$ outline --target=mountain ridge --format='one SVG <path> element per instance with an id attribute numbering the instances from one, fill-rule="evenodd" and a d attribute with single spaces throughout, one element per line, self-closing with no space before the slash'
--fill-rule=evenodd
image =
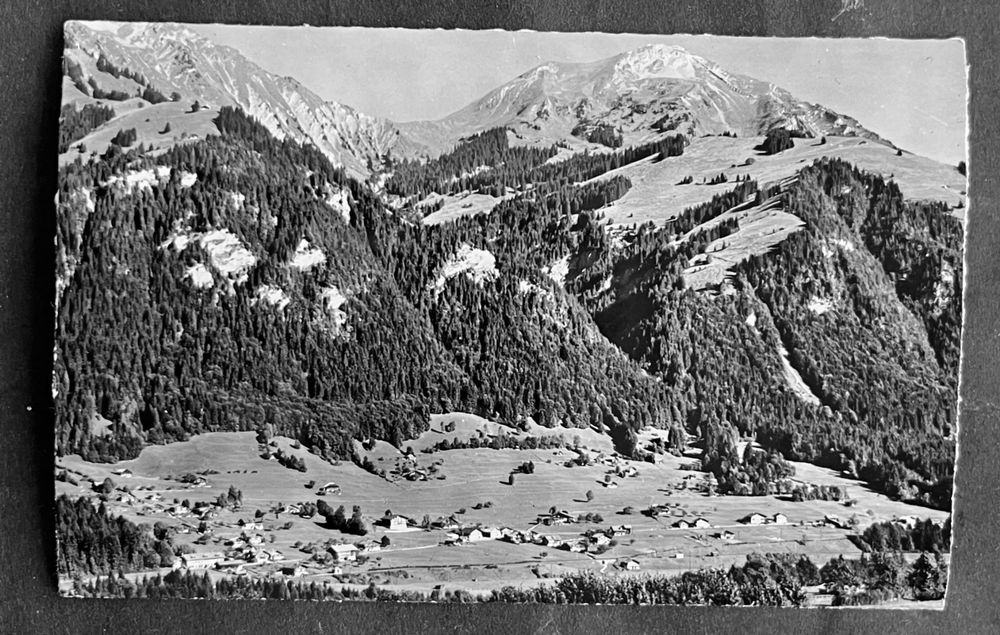
<path id="1" fill-rule="evenodd" d="M 66 22 L 65 71 L 81 91 L 90 96 L 95 94 L 95 87 L 123 79 L 111 77 L 98 66 L 127 69 L 130 75 L 138 75 L 150 87 L 166 97 L 175 93 L 185 100 L 207 102 L 215 106 L 238 106 L 257 118 L 275 135 L 315 144 L 334 164 L 342 165 L 352 174 L 364 176 L 389 153 L 390 148 L 407 143 L 398 139 L 398 131 L 389 120 L 371 116 L 334 101 L 324 100 L 293 78 L 274 75 L 248 59 L 235 49 L 215 43 L 178 24 L 128 23 L 96 23 Z M 127 87 L 139 92 L 141 84 L 133 80 Z"/>
<path id="2" fill-rule="evenodd" d="M 716 63 L 675 46 L 652 44 L 592 62 L 546 62 L 524 72 L 439 120 L 400 122 L 373 116 L 336 101 L 324 100 L 294 78 L 270 73 L 232 47 L 218 44 L 180 24 L 89 22 L 67 21 L 64 72 L 81 92 L 92 98 L 102 92 L 133 97 L 151 93 L 219 106 L 236 105 L 262 122 L 273 134 L 315 144 L 335 165 L 343 165 L 353 176 L 368 177 L 392 159 L 438 156 L 468 136 L 496 127 L 509 127 L 514 144 L 547 145 L 558 143 L 575 150 L 600 149 L 599 134 L 617 135 L 623 145 L 637 145 L 679 132 L 691 138 L 707 135 L 731 134 L 754 137 L 781 126 L 804 136 L 840 135 L 857 136 L 895 147 L 852 117 L 795 98 L 792 94 L 774 84 L 730 73 Z"/>
<path id="3" fill-rule="evenodd" d="M 731 73 L 710 60 L 688 53 L 683 47 L 652 44 L 592 62 L 546 62 L 497 87 L 466 106 L 438 120 L 399 123 L 400 129 L 423 145 L 438 148 L 488 127 L 509 126 L 523 143 L 536 143 L 574 137 L 578 126 L 608 126 L 619 129 L 625 146 L 643 143 L 671 133 L 682 133 L 690 137 L 723 134 L 758 136 L 780 126 L 806 136 L 838 135 L 857 136 L 892 145 L 851 117 L 793 97 L 791 93 L 774 84 Z"/>

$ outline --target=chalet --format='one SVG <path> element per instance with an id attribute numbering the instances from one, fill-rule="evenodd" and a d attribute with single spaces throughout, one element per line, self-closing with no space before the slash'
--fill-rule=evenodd
<path id="1" fill-rule="evenodd" d="M 629 571 L 636 571 L 640 569 L 640 564 L 635 559 L 630 559 L 624 563 L 623 568 Z"/>
<path id="2" fill-rule="evenodd" d="M 707 528 L 711 526 L 708 520 L 704 518 L 700 517 L 693 522 L 693 527 L 700 528 Z"/>
<path id="3" fill-rule="evenodd" d="M 380 552 L 382 548 L 380 542 L 372 540 L 360 544 L 359 546 L 361 551 L 365 553 Z"/>
<path id="4" fill-rule="evenodd" d="M 468 527 L 458 530 L 458 536 L 468 542 L 478 542 L 486 539 L 481 530 L 477 527 Z"/>
<path id="5" fill-rule="evenodd" d="M 835 515 L 830 514 L 825 516 L 823 522 L 824 524 L 839 528 L 848 528 L 848 524 L 843 521 L 840 517 Z"/>
<path id="6" fill-rule="evenodd" d="M 735 537 L 735 533 L 731 531 L 727 530 L 721 533 L 720 537 L 724 540 L 733 540 Z"/>
<path id="7" fill-rule="evenodd" d="M 784 525 L 788 523 L 788 519 L 786 515 L 780 512 L 774 514 L 771 520 L 773 524 Z"/>
<path id="8" fill-rule="evenodd" d="M 606 488 L 613 489 L 618 488 L 618 486 L 617 482 L 612 481 L 605 484 Z"/>
<path id="9" fill-rule="evenodd" d="M 480 531 L 481 531 L 485 539 L 500 539 L 503 535 L 502 530 L 488 527 L 480 527 Z"/>
<path id="10" fill-rule="evenodd" d="M 613 537 L 618 537 L 628 535 L 630 535 L 632 531 L 631 525 L 623 525 L 617 526 L 611 526 L 607 533 Z"/>
<path id="11" fill-rule="evenodd" d="M 740 519 L 739 523 L 750 525 L 760 525 L 765 523 L 766 517 L 762 514 L 755 512 L 744 517 Z"/>
<path id="12" fill-rule="evenodd" d="M 541 539 L 541 545 L 549 547 L 558 548 L 564 541 L 555 537 L 551 535 L 544 535 Z"/>
<path id="13" fill-rule="evenodd" d="M 514 544 L 520 544 L 522 541 L 522 535 L 519 531 L 513 530 L 509 530 L 509 532 L 503 534 L 503 539 Z"/>
<path id="14" fill-rule="evenodd" d="M 130 469 L 126 468 L 119 468 L 121 469 L 116 469 L 111 472 L 119 477 L 128 478 L 132 477 L 133 473 Z"/>
<path id="15" fill-rule="evenodd" d="M 351 544 L 339 544 L 330 546 L 329 550 L 335 561 L 356 561 L 358 551 L 357 547 Z"/>
<path id="16" fill-rule="evenodd" d="M 388 520 L 387 526 L 389 531 L 401 531 L 408 528 L 408 520 L 406 517 L 398 515 L 393 515 Z"/>
<path id="17" fill-rule="evenodd" d="M 677 528 L 686 529 L 692 526 L 690 522 L 686 520 L 682 519 L 672 524 L 672 527 Z"/>
<path id="18" fill-rule="evenodd" d="M 228 560 L 226 561 L 220 562 L 215 565 L 216 569 L 223 572 L 235 575 L 246 575 L 245 563 L 243 561 L 235 560 Z"/>
<path id="19" fill-rule="evenodd" d="M 611 540 L 606 534 L 602 533 L 594 533 L 590 538 L 591 543 L 597 546 L 601 546 L 609 544 Z"/>
<path id="20" fill-rule="evenodd" d="M 264 527 L 262 522 L 256 521 L 247 521 L 243 519 L 240 519 L 237 524 L 238 526 L 242 528 L 244 532 L 263 531 Z"/>
<path id="21" fill-rule="evenodd" d="M 294 577 L 298 577 L 302 576 L 305 572 L 304 568 L 298 564 L 294 564 L 281 567 L 281 574 L 285 576 Z"/>
<path id="22" fill-rule="evenodd" d="M 190 553 L 181 556 L 181 562 L 183 567 L 192 570 L 211 569 L 224 560 L 223 554 L 218 553 Z"/>
<path id="23" fill-rule="evenodd" d="M 587 548 L 585 544 L 581 542 L 574 543 L 570 543 L 568 548 L 570 552 L 576 553 L 580 553 L 585 552 Z"/>
<path id="24" fill-rule="evenodd" d="M 341 495 L 341 489 L 339 485 L 333 482 L 329 482 L 318 489 L 317 493 L 318 495 L 333 494 Z"/>
<path id="25" fill-rule="evenodd" d="M 450 545 L 459 543 L 461 537 L 458 533 L 454 532 L 447 532 L 445 535 L 444 543 Z"/>
<path id="26" fill-rule="evenodd" d="M 434 528 L 446 530 L 457 530 L 460 526 L 460 524 L 454 515 L 447 518 L 440 517 L 431 523 L 431 527 Z"/>
<path id="27" fill-rule="evenodd" d="M 331 571 L 332 576 L 333 575 L 342 575 L 343 573 L 343 568 L 339 566 L 334 566 Z"/>

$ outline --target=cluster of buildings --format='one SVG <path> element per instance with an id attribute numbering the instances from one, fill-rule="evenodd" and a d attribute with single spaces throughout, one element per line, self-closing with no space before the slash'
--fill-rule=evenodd
<path id="1" fill-rule="evenodd" d="M 245 521 L 241 520 L 239 525 L 242 530 L 239 536 L 224 541 L 223 545 L 227 548 L 225 555 L 228 559 L 243 562 L 256 564 L 281 561 L 285 559 L 282 553 L 275 549 L 269 549 L 265 547 L 265 542 L 262 523 L 254 521 Z"/>
<path id="2" fill-rule="evenodd" d="M 746 525 L 761 525 L 770 524 L 783 525 L 788 524 L 788 519 L 786 515 L 780 512 L 776 513 L 771 516 L 766 516 L 758 512 L 754 512 L 740 519 L 739 522 Z"/>

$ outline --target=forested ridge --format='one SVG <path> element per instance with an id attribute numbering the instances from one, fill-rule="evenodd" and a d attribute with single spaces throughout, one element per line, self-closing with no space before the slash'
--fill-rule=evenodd
<path id="1" fill-rule="evenodd" d="M 806 167 L 784 191 L 747 181 L 659 228 L 646 225 L 612 236 L 602 222 L 600 207 L 627 192 L 629 181 L 621 174 L 579 184 L 639 158 L 678 156 L 685 141 L 678 135 L 646 146 L 546 162 L 556 151 L 509 147 L 505 130 L 486 131 L 439 160 L 398 164 L 386 190 L 415 197 L 452 188 L 511 188 L 518 194 L 487 213 L 429 227 L 390 213 L 368 186 L 349 179 L 314 148 L 276 139 L 242 112 L 224 107 L 215 123 L 223 135 L 185 144 L 153 158 L 134 149 L 60 171 L 59 268 L 67 283 L 59 298 L 55 376 L 58 450 L 102 460 L 134 456 L 144 444 L 179 440 L 199 431 L 253 429 L 266 423 L 331 457 L 349 457 L 352 439 L 375 437 L 398 443 L 425 430 L 429 413 L 464 410 L 512 424 L 529 415 L 544 425 L 592 426 L 611 433 L 620 452 L 640 457 L 635 433 L 646 424 L 696 433 L 706 446 L 705 467 L 717 474 L 723 492 L 766 493 L 788 473 L 779 454 L 855 472 L 886 493 L 946 507 L 950 502 L 961 291 L 961 225 L 934 205 L 905 203 L 894 185 L 833 160 Z M 682 271 L 710 242 L 739 231 L 737 219 L 698 226 L 735 207 L 769 201 L 805 220 L 807 226 L 774 248 L 735 267 L 730 293 L 702 293 L 686 288 Z M 243 283 L 214 269 L 208 249 L 192 237 L 182 252 L 169 246 L 180 231 L 192 236 L 225 229 L 255 257 Z M 488 252 L 496 264 L 483 278 L 444 274 L 468 250 Z M 822 403 L 815 407 L 794 394 L 782 377 L 780 345 Z M 158 166 L 171 168 L 168 179 L 127 192 L 111 177 Z M 325 253 L 326 261 L 304 270 L 289 266 L 302 240 Z M 333 322 L 321 299 L 333 287 L 343 294 L 344 324 Z M 765 450 L 759 455 L 736 456 L 740 436 L 756 438 Z M 214 273 L 210 288 L 193 285 L 189 268 L 200 264 Z M 260 300 L 261 288 L 278 287 L 289 300 L 282 308 Z M 328 202 L 331 191 L 350 192 L 346 217 Z M 834 303 L 835 309 L 819 315 L 809 308 L 814 296 Z M 550 275 L 561 261 L 568 271 L 562 284 Z M 197 176 L 192 186 L 180 182 L 183 171 Z"/>

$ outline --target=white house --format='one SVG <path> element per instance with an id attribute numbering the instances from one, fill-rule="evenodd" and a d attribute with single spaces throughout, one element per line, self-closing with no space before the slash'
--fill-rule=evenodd
<path id="1" fill-rule="evenodd" d="M 358 549 L 354 544 L 339 544 L 337 545 L 333 545 L 328 549 L 335 561 L 356 561 Z"/>
<path id="2" fill-rule="evenodd" d="M 640 569 L 640 564 L 634 558 L 629 560 L 624 563 L 624 568 L 629 571 L 636 571 Z"/>
<path id="3" fill-rule="evenodd" d="M 408 519 L 403 516 L 395 515 L 390 517 L 388 523 L 388 529 L 391 531 L 400 531 L 408 529 Z"/>
<path id="4" fill-rule="evenodd" d="M 786 515 L 780 512 L 774 514 L 771 521 L 775 524 L 783 525 L 788 523 L 788 519 Z"/>
<path id="5" fill-rule="evenodd" d="M 759 525 L 764 524 L 766 518 L 764 515 L 755 512 L 746 516 L 740 520 L 741 523 L 751 525 Z"/>
<path id="6" fill-rule="evenodd" d="M 707 519 L 699 517 L 694 521 L 693 526 L 697 528 L 706 528 L 710 527 L 710 523 Z"/>

